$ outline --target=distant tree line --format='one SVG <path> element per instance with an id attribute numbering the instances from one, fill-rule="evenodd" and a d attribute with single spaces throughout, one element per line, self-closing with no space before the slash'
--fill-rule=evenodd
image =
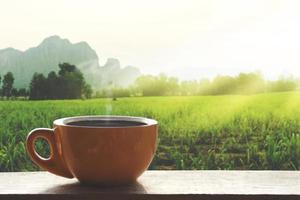
<path id="1" fill-rule="evenodd" d="M 5 98 L 7 99 L 19 97 L 25 97 L 29 95 L 28 90 L 24 89 L 26 88 L 15 89 L 13 85 L 14 81 L 14 77 L 12 73 L 11 72 L 7 72 L 3 77 L 3 79 L 0 75 L 0 94 L 1 98 Z"/>
<path id="2" fill-rule="evenodd" d="M 31 81 L 29 91 L 29 99 L 33 100 L 52 99 L 76 99 L 84 97 L 85 98 L 91 98 L 92 94 L 92 90 L 91 86 L 86 83 L 83 75 L 77 67 L 68 63 L 59 64 L 59 70 L 57 75 L 55 71 L 50 72 L 47 77 L 40 73 L 35 73 Z"/>
<path id="3" fill-rule="evenodd" d="M 296 80 L 283 78 L 273 81 L 264 80 L 261 74 L 257 73 L 241 73 L 236 76 L 223 76 L 219 75 L 212 80 L 207 79 L 184 81 L 180 82 L 176 77 L 169 77 L 163 74 L 157 76 L 147 75 L 140 76 L 133 85 L 127 88 L 117 87 L 107 88 L 96 92 L 95 97 L 115 97 L 138 96 L 157 96 L 180 95 L 214 95 L 237 94 L 245 95 L 252 94 L 270 92 L 274 92 L 293 91 L 297 89 L 297 84 Z"/>
<path id="4" fill-rule="evenodd" d="M 28 89 L 24 88 L 17 89 L 13 87 L 14 79 L 13 75 L 10 71 L 2 77 L 0 75 L 0 92 L 1 98 L 10 99 L 20 97 L 32 100 L 55 99 L 67 99 L 112 97 L 113 98 L 135 96 L 157 96 L 180 95 L 214 95 L 237 94 L 241 94 L 245 95 L 252 94 L 270 92 L 274 92 L 293 91 L 297 90 L 298 82 L 291 78 L 280 78 L 274 81 L 268 81 L 263 78 L 261 74 L 257 73 L 241 73 L 236 76 L 218 76 L 211 80 L 207 79 L 184 81 L 180 81 L 174 77 L 169 77 L 163 74 L 157 76 L 151 75 L 143 75 L 138 78 L 135 83 L 128 87 L 117 87 L 112 84 L 94 93 L 90 85 L 86 83 L 83 75 L 77 67 L 68 63 L 63 63 L 58 65 L 59 69 L 58 73 L 51 71 L 46 78 L 42 73 L 34 73 Z"/>
<path id="5" fill-rule="evenodd" d="M 14 79 L 13 73 L 9 72 L 3 76 L 2 85 L 0 92 L 2 98 L 10 99 L 12 98 L 21 97 L 32 100 L 55 99 L 70 99 L 87 98 L 91 98 L 93 93 L 92 89 L 90 85 L 86 83 L 82 73 L 75 66 L 68 63 L 59 64 L 59 70 L 57 75 L 55 71 L 50 72 L 47 77 L 40 73 L 34 73 L 28 90 L 24 88 L 17 89 L 13 87 Z M 0 84 L 2 78 L 0 75 Z"/>

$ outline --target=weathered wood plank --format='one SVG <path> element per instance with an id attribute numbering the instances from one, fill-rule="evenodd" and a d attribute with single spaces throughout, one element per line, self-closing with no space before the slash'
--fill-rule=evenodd
<path id="1" fill-rule="evenodd" d="M 82 186 L 74 179 L 66 179 L 44 172 L 27 172 L 5 173 L 0 173 L 0 199 L 102 199 L 197 199 L 286 199 L 300 199 L 300 172 L 296 171 L 147 171 L 144 175 L 140 177 L 136 183 L 127 186 L 111 187 L 98 187 Z"/>

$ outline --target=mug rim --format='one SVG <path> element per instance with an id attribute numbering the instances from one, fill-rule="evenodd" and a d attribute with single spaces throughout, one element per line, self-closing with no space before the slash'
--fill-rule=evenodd
<path id="1" fill-rule="evenodd" d="M 79 128 L 84 128 L 109 129 L 113 129 L 111 128 L 117 129 L 121 128 L 122 129 L 145 127 L 154 126 L 152 125 L 157 125 L 158 123 L 156 120 L 148 118 L 142 117 L 129 116 L 115 115 L 87 115 L 85 116 L 79 116 L 67 117 L 54 120 L 53 125 L 56 126 L 70 127 Z M 108 120 L 106 121 L 113 120 L 118 120 L 131 121 L 143 123 L 142 125 L 125 126 L 119 127 L 111 126 L 103 127 L 89 126 L 69 125 L 68 123 L 80 121 L 84 121 L 83 120 L 91 121 L 96 120 Z"/>

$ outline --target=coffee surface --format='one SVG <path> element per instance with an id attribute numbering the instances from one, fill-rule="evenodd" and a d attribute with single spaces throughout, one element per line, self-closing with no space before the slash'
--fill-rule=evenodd
<path id="1" fill-rule="evenodd" d="M 139 122 L 135 121 L 117 120 L 83 120 L 81 121 L 70 122 L 66 124 L 68 125 L 80 126 L 101 127 L 124 127 L 139 126 L 146 125 L 146 123 Z"/>

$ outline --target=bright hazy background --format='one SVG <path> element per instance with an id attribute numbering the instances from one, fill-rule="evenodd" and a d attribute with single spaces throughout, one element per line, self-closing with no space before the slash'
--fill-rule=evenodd
<path id="1" fill-rule="evenodd" d="M 300 1 L 278 0 L 218 0 L 201 1 L 185 0 L 180 1 L 170 0 L 128 0 L 124 1 L 108 0 L 103 1 L 97 0 L 42 0 L 0 0 L 0 48 L 12 47 L 22 50 L 38 45 L 44 38 L 55 34 L 68 39 L 72 42 L 87 41 L 97 52 L 102 65 L 108 57 L 118 58 L 122 65 L 131 65 L 139 67 L 143 73 L 157 74 L 161 72 L 179 77 L 181 79 L 197 79 L 205 77 L 210 78 L 218 74 L 236 75 L 240 72 L 247 72 L 260 71 L 268 79 L 275 79 L 281 75 L 298 77 L 300 73 Z"/>

